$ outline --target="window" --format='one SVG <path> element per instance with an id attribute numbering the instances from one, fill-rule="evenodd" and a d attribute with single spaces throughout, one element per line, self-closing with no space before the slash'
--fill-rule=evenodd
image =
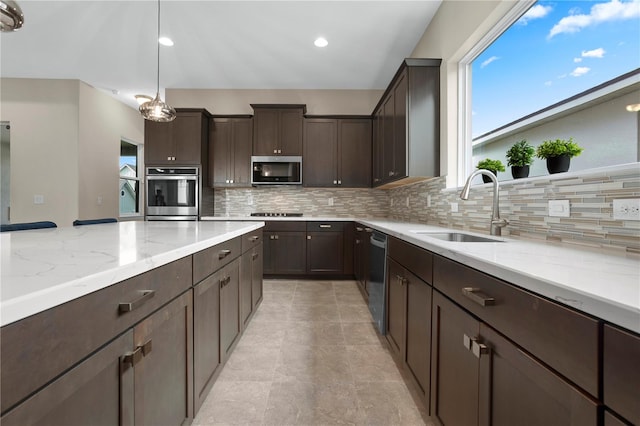
<path id="1" fill-rule="evenodd" d="M 507 166 L 505 153 L 512 144 L 525 138 L 534 147 L 546 140 L 573 138 L 585 150 L 571 161 L 571 171 L 621 164 L 639 161 L 638 139 L 640 116 L 630 105 L 638 104 L 640 97 L 640 2 L 631 0 L 559 1 L 538 0 L 518 3 L 511 12 L 461 63 L 462 91 L 469 100 L 464 107 L 466 118 L 462 133 L 466 139 L 461 147 L 463 163 L 459 180 L 470 173 L 480 160 L 487 158 L 500 160 Z M 548 175 L 545 161 L 535 158 L 530 176 Z M 506 172 L 497 174 L 500 180 L 512 179 L 508 167 Z"/>
<path id="2" fill-rule="evenodd" d="M 120 150 L 120 159 L 119 164 L 120 168 L 119 177 L 119 208 L 120 216 L 134 215 L 138 215 L 140 211 L 140 180 L 138 176 L 138 167 L 139 149 L 138 145 L 122 140 Z"/>

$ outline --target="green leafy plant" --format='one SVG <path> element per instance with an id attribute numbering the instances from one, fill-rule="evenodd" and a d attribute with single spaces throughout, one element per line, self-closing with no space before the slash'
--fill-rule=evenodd
<path id="1" fill-rule="evenodd" d="M 478 169 L 485 169 L 494 172 L 494 174 L 497 174 L 497 172 L 504 172 L 505 168 L 503 164 L 500 160 L 493 160 L 488 158 L 479 162 L 477 166 Z"/>
<path id="2" fill-rule="evenodd" d="M 580 155 L 584 149 L 574 142 L 572 138 L 568 140 L 560 139 L 543 141 L 542 144 L 537 147 L 536 152 L 536 157 L 543 159 L 565 155 L 569 156 L 571 158 Z"/>
<path id="3" fill-rule="evenodd" d="M 526 139 L 521 140 L 512 145 L 506 153 L 507 163 L 508 161 L 508 166 L 522 166 L 529 165 L 533 162 L 533 158 L 535 153 L 535 148 L 526 141 Z"/>

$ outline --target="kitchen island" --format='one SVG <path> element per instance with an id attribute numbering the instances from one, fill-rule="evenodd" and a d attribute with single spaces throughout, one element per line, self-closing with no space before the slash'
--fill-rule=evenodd
<path id="1" fill-rule="evenodd" d="M 61 424 L 131 424 L 188 423 L 204 398 L 262 299 L 262 221 L 248 222 L 125 222 L 78 227 L 2 233 L 2 328 L 0 332 L 2 341 L 2 424 L 25 425 L 55 419 Z"/>

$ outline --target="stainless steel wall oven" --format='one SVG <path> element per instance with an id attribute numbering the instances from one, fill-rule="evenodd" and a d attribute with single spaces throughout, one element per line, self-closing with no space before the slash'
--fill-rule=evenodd
<path id="1" fill-rule="evenodd" d="M 146 220 L 197 220 L 199 213 L 199 178 L 199 167 L 175 167 L 171 168 L 159 167 L 146 167 Z"/>

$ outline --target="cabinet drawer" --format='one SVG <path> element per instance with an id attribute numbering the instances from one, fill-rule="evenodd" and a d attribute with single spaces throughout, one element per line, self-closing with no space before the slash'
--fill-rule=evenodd
<path id="1" fill-rule="evenodd" d="M 393 237 L 389 237 L 389 256 L 427 283 L 431 284 L 433 280 L 432 278 L 433 264 L 433 257 L 432 253 L 406 242 Z"/>
<path id="2" fill-rule="evenodd" d="M 241 254 L 242 237 L 237 237 L 233 239 L 201 251 L 193 255 L 193 282 L 194 284 L 199 282 L 236 258 Z"/>
<path id="3" fill-rule="evenodd" d="M 606 405 L 634 424 L 640 424 L 640 405 L 639 401 L 640 393 L 640 369 L 639 365 L 640 355 L 640 336 L 610 326 L 605 324 L 604 328 L 603 357 L 603 400 Z"/>
<path id="4" fill-rule="evenodd" d="M 529 293 L 505 282 L 453 261 L 434 255 L 433 285 L 447 296 L 514 341 L 519 345 L 593 395 L 598 396 L 598 362 L 599 326 L 598 321 L 565 307 Z M 462 289 L 474 289 L 465 293 Z M 484 300 L 487 306 L 481 306 Z"/>
<path id="5" fill-rule="evenodd" d="M 276 232 L 299 231 L 306 231 L 306 221 L 267 221 L 265 223 L 264 232 Z"/>
<path id="6" fill-rule="evenodd" d="M 188 289 L 192 282 L 191 257 L 186 257 L 85 296 L 3 327 L 0 332 L 1 346 L 1 409 L 3 413 L 18 402 L 67 370 L 109 341 Z M 33 370 L 32 365 L 38 365 L 37 369 Z"/>
<path id="7" fill-rule="evenodd" d="M 257 246 L 262 243 L 263 237 L 263 232 L 262 228 L 257 230 L 253 231 L 246 234 L 241 237 L 242 253 L 244 253 L 249 250 Z"/>
<path id="8" fill-rule="evenodd" d="M 322 232 L 326 231 L 337 232 L 342 232 L 345 224 L 344 222 L 338 222 L 328 221 L 326 222 L 306 222 L 306 230 L 309 232 Z"/>

